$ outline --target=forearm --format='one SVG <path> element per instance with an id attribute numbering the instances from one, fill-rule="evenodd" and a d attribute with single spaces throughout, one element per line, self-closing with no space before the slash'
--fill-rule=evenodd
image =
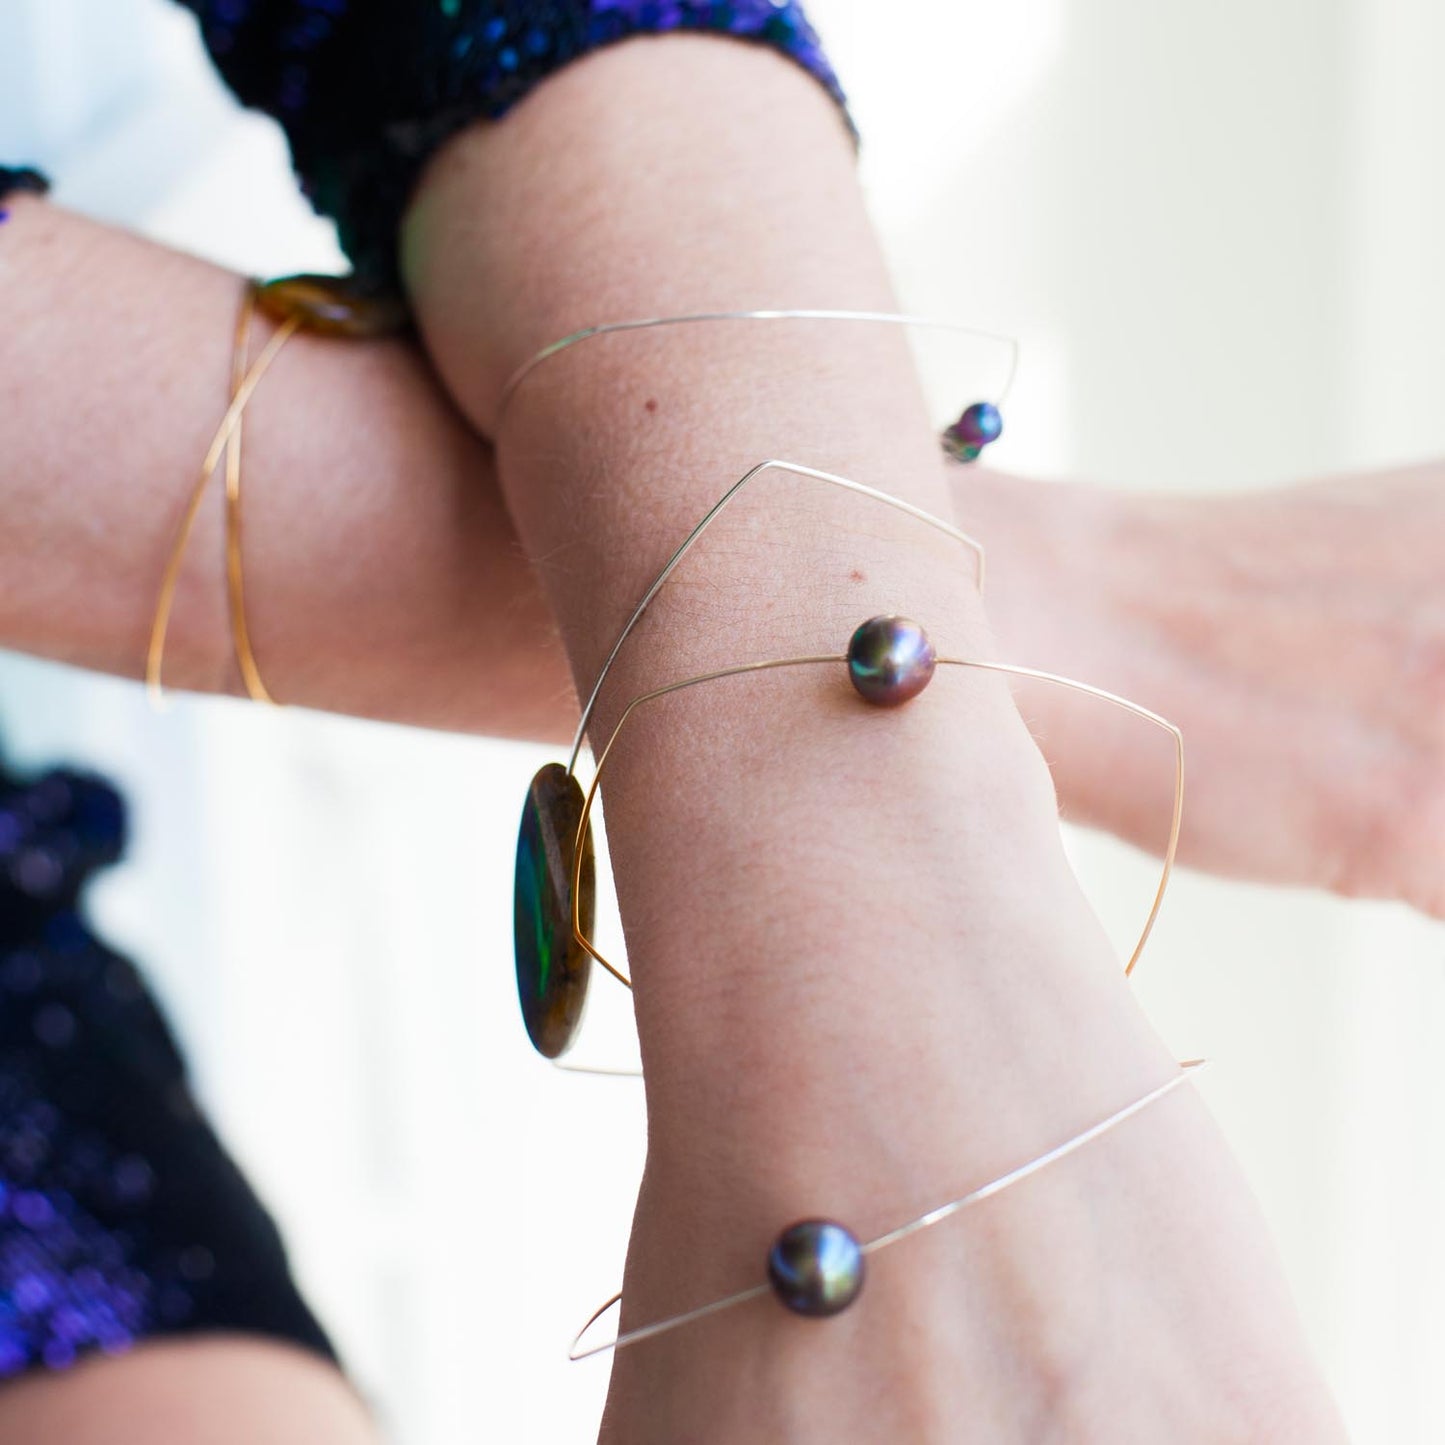
<path id="1" fill-rule="evenodd" d="M 1259 882 L 1323 887 L 1340 894 L 1402 900 L 1437 916 L 1445 915 L 1440 707 L 1441 593 L 1438 538 L 1445 510 L 1439 462 L 1257 492 L 1199 496 L 1139 493 L 1041 482 L 953 467 L 951 481 L 959 523 L 989 541 L 991 605 L 1010 654 L 1038 666 L 1067 670 L 1172 717 L 1185 731 L 1190 783 L 1179 857 L 1186 863 Z M 1158 852 L 1171 784 L 1169 759 L 1132 720 L 1102 716 L 1053 691 L 1034 690 L 1024 705 L 1057 778 L 1066 816 Z"/>
<path id="2" fill-rule="evenodd" d="M 411 271 L 422 329 L 444 376 L 478 425 L 495 427 L 502 380 L 542 343 L 592 320 L 716 307 L 839 304 L 887 309 L 892 297 L 858 197 L 847 140 L 833 107 L 777 58 L 709 40 L 628 44 L 566 71 L 500 126 L 473 131 L 436 164 L 410 219 Z M 851 700 L 810 675 L 716 686 L 683 695 L 635 723 L 637 741 L 618 750 L 606 795 L 649 1065 L 659 1079 L 676 1054 L 690 1069 L 717 1049 L 694 1050 L 707 1008 L 650 1028 L 661 999 L 720 994 L 770 1020 L 797 978 L 779 978 L 770 961 L 781 916 L 758 928 L 755 971 L 726 900 L 740 882 L 772 910 L 799 914 L 794 945 L 825 955 L 840 921 L 811 901 L 840 889 L 836 868 L 874 868 L 852 841 L 868 820 L 890 838 L 926 819 L 938 852 L 984 850 L 984 832 L 1044 843 L 1053 810 L 1004 689 L 980 677 L 943 677 L 917 708 L 860 718 Z M 580 685 L 587 686 L 643 586 L 695 519 L 748 466 L 774 454 L 847 474 L 940 512 L 948 501 L 903 341 L 877 328 L 711 326 L 618 337 L 563 353 L 512 398 L 497 438 L 503 488 L 558 613 Z M 605 739 L 624 701 L 650 685 L 751 658 L 840 650 L 863 617 L 893 609 L 923 619 L 944 655 L 977 655 L 988 643 L 964 553 L 875 505 L 786 479 L 767 479 L 680 569 L 621 658 L 600 707 L 593 742 Z M 934 798 L 912 795 L 912 782 L 943 761 L 960 735 L 971 739 L 963 757 L 949 757 Z M 807 819 L 846 841 L 841 854 L 797 847 Z M 723 128 L 712 121 L 739 92 L 751 97 Z M 884 757 L 899 770 L 897 787 L 868 776 Z M 776 880 L 790 874 L 800 901 L 780 896 Z M 835 777 L 858 780 L 840 800 Z"/>
<path id="3" fill-rule="evenodd" d="M 325 340 L 302 335 L 290 342 L 248 407 L 243 480 L 248 607 L 257 654 L 272 692 L 286 702 L 439 727 L 533 737 L 561 737 L 575 709 L 551 619 L 500 499 L 491 455 L 442 396 L 413 342 Z M 131 677 L 141 674 L 163 566 L 207 445 L 226 407 L 230 347 L 242 279 L 213 266 L 28 198 L 14 198 L 0 241 L 0 293 L 6 317 L 0 360 L 4 525 L 0 532 L 0 645 Z M 165 676 L 169 685 L 224 692 L 237 686 L 225 609 L 218 475 L 189 550 L 168 638 Z M 270 329 L 261 319 L 252 353 Z"/>
<path id="4" fill-rule="evenodd" d="M 1051 790 L 1004 689 L 982 675 L 945 669 L 923 697 L 898 713 L 870 713 L 823 672 L 723 683 L 679 695 L 633 723 L 608 772 L 607 813 L 649 1085 L 650 1155 L 627 1280 L 629 1324 L 690 1305 L 754 1278 L 768 1238 L 786 1220 L 819 1211 L 881 1228 L 1043 1148 L 1166 1076 L 1170 1062 L 1132 1004 L 1060 858 Z M 897 336 L 717 325 L 612 339 L 559 355 L 498 414 L 502 381 L 540 344 L 592 321 L 721 307 L 892 306 L 837 115 L 807 83 L 775 58 L 713 41 L 628 44 L 567 70 L 506 120 L 454 141 L 427 177 L 408 224 L 409 277 L 425 336 L 447 382 L 477 425 L 497 432 L 501 481 L 526 548 L 538 558 L 580 683 L 586 688 L 641 589 L 691 523 L 745 468 L 772 455 L 835 470 L 942 513 L 948 497 L 912 372 Z M 1310 1396 L 1282 1299 L 1240 1186 L 1196 1103 L 1181 1098 L 985 1229 L 985 1250 L 939 1241 L 880 1281 L 849 1327 L 803 1339 L 786 1320 L 756 1310 L 630 1354 L 614 1380 L 619 1438 L 753 1438 L 805 1417 L 828 1439 L 956 1438 L 970 1400 L 977 1439 L 1010 1439 L 1063 1366 L 1086 1357 L 1104 1316 L 1129 1307 L 1128 1272 L 1107 1264 L 1147 1235 L 1164 1255 L 1209 1262 L 1176 1291 L 1186 1313 L 1222 1287 L 1234 1303 L 1227 1357 L 1268 1353 L 1263 1386 L 1273 1395 Z M 623 655 L 599 712 L 593 740 L 604 739 L 627 698 L 668 680 L 761 657 L 841 651 L 859 620 L 893 610 L 923 621 L 944 656 L 992 651 L 965 563 L 934 535 L 856 499 L 777 482 L 687 560 Z M 1180 1366 L 1150 1359 L 1155 1382 Z"/>

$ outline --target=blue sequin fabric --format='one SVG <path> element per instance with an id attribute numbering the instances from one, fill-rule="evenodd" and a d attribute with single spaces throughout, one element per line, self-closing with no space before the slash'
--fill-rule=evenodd
<path id="1" fill-rule="evenodd" d="M 84 882 L 123 851 L 125 820 L 119 796 L 100 779 L 72 772 L 55 772 L 26 783 L 0 772 L 0 1380 L 38 1368 L 61 1369 L 94 1352 L 122 1353 L 144 1338 L 212 1330 L 270 1335 L 334 1358 L 328 1340 L 294 1288 L 276 1228 L 195 1104 L 173 1035 L 135 967 L 92 935 L 78 909 Z"/>
<path id="2" fill-rule="evenodd" d="M 275 115 L 287 131 L 301 184 L 319 211 L 336 219 L 342 242 L 362 278 L 383 286 L 394 283 L 396 226 L 421 168 L 445 139 L 478 118 L 498 118 L 546 77 L 580 56 L 630 36 L 685 31 L 718 33 L 771 47 L 799 63 L 843 105 L 844 93 L 798 0 L 180 0 L 200 18 L 202 35 L 221 73 L 242 102 Z"/>

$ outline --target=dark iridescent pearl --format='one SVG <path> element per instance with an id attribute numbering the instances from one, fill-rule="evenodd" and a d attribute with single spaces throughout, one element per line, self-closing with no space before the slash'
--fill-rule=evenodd
<path id="1" fill-rule="evenodd" d="M 850 679 L 858 693 L 868 702 L 882 706 L 895 706 L 916 697 L 932 679 L 936 665 L 936 654 L 932 644 L 919 624 L 903 617 L 887 615 L 872 618 L 859 626 L 850 640 L 847 656 Z"/>
<path id="2" fill-rule="evenodd" d="M 362 288 L 352 277 L 304 274 L 275 279 L 257 288 L 257 304 L 263 313 L 278 323 L 300 315 L 305 329 L 319 334 L 351 338 L 367 338 L 395 334 L 408 326 L 407 310 L 398 296 Z"/>
<path id="3" fill-rule="evenodd" d="M 944 431 L 942 439 L 945 450 L 960 461 L 971 462 L 977 459 L 983 449 L 998 439 L 1002 432 L 1003 426 L 1001 414 L 996 406 L 988 402 L 977 402 L 968 407 L 957 420 Z"/>
<path id="4" fill-rule="evenodd" d="M 816 1219 L 799 1222 L 782 1231 L 768 1255 L 768 1279 L 780 1303 L 793 1312 L 813 1318 L 824 1318 L 841 1312 L 855 1300 L 864 1284 L 864 1257 L 858 1240 L 848 1229 L 834 1222 Z"/>
<path id="5" fill-rule="evenodd" d="M 581 1021 L 591 970 L 591 957 L 573 937 L 571 897 L 577 830 L 585 799 L 577 779 L 561 765 L 551 762 L 537 772 L 529 789 L 519 828 L 514 889 L 514 947 L 519 998 L 526 1028 L 535 1047 L 547 1058 L 557 1058 L 571 1044 Z M 590 826 L 583 842 L 579 895 L 579 920 L 583 933 L 590 937 L 595 915 L 595 860 Z"/>

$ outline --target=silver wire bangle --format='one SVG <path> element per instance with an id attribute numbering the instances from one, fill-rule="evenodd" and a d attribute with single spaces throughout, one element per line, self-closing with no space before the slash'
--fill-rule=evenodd
<path id="1" fill-rule="evenodd" d="M 712 311 L 633 319 L 587 326 L 548 344 L 520 365 L 504 383 L 497 405 L 500 416 L 525 378 L 546 360 L 578 344 L 603 335 L 694 323 L 734 321 L 850 321 L 879 323 L 952 332 L 1002 344 L 1009 348 L 1010 356 L 1006 378 L 995 399 L 996 406 L 1005 400 L 1014 382 L 1019 364 L 1019 344 L 1017 338 L 951 321 L 899 313 L 827 309 L 762 309 Z"/>
<path id="2" fill-rule="evenodd" d="M 1044 1153 L 968 1193 L 947 1202 L 883 1234 L 854 1246 L 860 1257 L 869 1256 L 948 1219 L 1050 1166 L 1135 1116 L 1187 1081 L 1208 1062 L 1201 1059 L 1183 1062 L 1178 1073 L 1133 1102 Z M 622 1300 L 621 1292 L 613 1296 L 592 1315 L 574 1338 L 567 1355 L 574 1362 L 633 1345 L 777 1291 L 776 1283 L 764 1282 L 679 1314 L 621 1333 L 613 1341 L 583 1349 L 582 1342 L 597 1323 Z"/>
<path id="3" fill-rule="evenodd" d="M 682 561 L 722 513 L 754 481 L 768 474 L 816 481 L 883 504 L 929 526 L 963 545 L 974 556 L 976 585 L 981 596 L 986 582 L 986 555 L 983 544 L 950 523 L 906 501 L 877 488 L 831 472 L 776 458 L 755 463 L 726 490 L 686 535 L 651 582 L 617 636 L 582 707 L 570 749 L 567 770 L 575 772 L 588 729 L 607 679 L 629 637 Z"/>
<path id="4" fill-rule="evenodd" d="M 577 777 L 579 760 L 603 690 L 624 647 L 656 598 L 709 529 L 746 488 L 768 479 L 818 482 L 883 505 L 919 521 L 959 543 L 974 555 L 979 593 L 985 582 L 985 552 L 981 543 L 944 520 L 880 489 L 827 471 L 774 458 L 755 464 L 725 490 L 681 541 L 648 586 L 615 638 L 584 700 L 565 764 L 549 762 L 534 777 L 523 812 L 520 839 L 558 859 L 550 920 L 524 888 L 520 862 L 514 892 L 516 918 L 528 910 L 531 923 L 515 935 L 520 939 L 541 928 L 562 966 L 539 970 L 540 957 L 530 943 L 518 945 L 517 959 L 522 1011 L 532 1044 L 560 1070 L 582 1074 L 624 1077 L 641 1075 L 636 1071 L 560 1062 L 579 1030 L 588 984 L 584 953 L 629 989 L 631 982 L 591 941 L 594 877 L 591 817 L 601 773 L 625 724 L 641 708 L 682 689 L 749 672 L 828 661 L 846 663 L 845 656 L 779 658 L 717 670 L 658 687 L 629 702 L 598 755 L 591 785 L 582 789 Z M 944 658 L 941 663 L 1040 681 L 1106 702 L 1164 731 L 1172 741 L 1175 762 L 1173 804 L 1159 881 L 1143 927 L 1123 968 L 1127 976 L 1134 969 L 1152 932 L 1169 884 L 1180 834 L 1184 789 L 1184 746 L 1179 727 L 1150 709 L 1089 683 L 1032 668 L 980 659 Z M 551 994 L 528 993 L 534 980 L 551 977 Z"/>

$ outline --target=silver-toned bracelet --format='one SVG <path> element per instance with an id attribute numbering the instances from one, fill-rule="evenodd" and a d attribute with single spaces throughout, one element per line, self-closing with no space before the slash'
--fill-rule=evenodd
<path id="1" fill-rule="evenodd" d="M 941 431 L 940 442 L 946 454 L 964 464 L 976 461 L 986 447 L 998 440 L 1003 430 L 1001 407 L 1013 385 L 1018 369 L 1020 347 L 1017 338 L 952 321 L 901 313 L 824 309 L 760 309 L 711 311 L 631 319 L 587 326 L 548 344 L 520 365 L 504 383 L 498 402 L 498 416 L 503 413 L 523 381 L 544 362 L 571 347 L 604 335 L 699 323 L 726 322 L 820 321 L 876 323 L 963 335 L 1000 344 L 1008 349 L 1009 358 L 1005 379 L 993 399 L 975 402 L 966 407 L 956 420 Z"/>
<path id="2" fill-rule="evenodd" d="M 1182 741 L 1177 727 L 1138 705 L 1087 684 L 1026 668 L 967 659 L 938 659 L 922 628 L 904 618 L 879 616 L 862 624 L 845 655 L 767 659 L 673 682 L 631 701 L 600 755 L 591 788 L 584 796 L 575 775 L 586 732 L 606 678 L 631 632 L 679 563 L 722 510 L 754 478 L 774 471 L 830 484 L 899 509 L 951 536 L 976 554 L 978 591 L 984 590 L 984 554 L 980 544 L 942 520 L 870 486 L 796 463 L 769 459 L 751 468 L 714 503 L 665 564 L 624 626 L 586 699 L 567 765 L 549 764 L 534 779 L 519 836 L 516 915 L 518 983 L 529 1034 L 541 1053 L 554 1061 L 569 1045 L 580 1022 L 589 960 L 594 960 L 630 988 L 630 980 L 598 952 L 589 938 L 594 887 L 590 811 L 603 765 L 624 723 L 638 706 L 691 685 L 770 668 L 846 662 L 853 685 L 867 701 L 890 705 L 907 700 L 924 686 L 938 662 L 980 667 L 1057 683 L 1122 707 L 1165 729 L 1174 738 L 1176 759 L 1173 817 L 1163 873 L 1146 925 L 1124 971 L 1137 961 L 1162 902 L 1178 837 L 1183 783 Z M 840 1313 L 857 1299 L 864 1283 L 866 1258 L 1001 1192 L 1105 1134 L 1179 1087 L 1205 1062 L 1193 1059 L 1157 1088 L 1071 1138 L 995 1179 L 865 1242 L 833 1219 L 807 1218 L 784 1229 L 769 1250 L 765 1281 L 697 1307 L 623 1332 L 609 1342 L 583 1347 L 594 1326 L 623 1301 L 619 1291 L 592 1315 L 572 1342 L 568 1358 L 578 1361 L 643 1342 L 772 1293 L 785 1308 L 805 1318 L 824 1318 Z M 695 323 L 791 321 L 869 322 L 942 330 L 1000 342 L 1011 348 L 1007 376 L 994 401 L 973 402 L 941 435 L 943 450 L 956 461 L 970 463 L 1003 432 L 999 404 L 1013 385 L 1019 359 L 1015 340 L 960 324 L 901 314 L 834 310 L 739 310 L 651 317 L 587 326 L 544 347 L 515 370 L 502 387 L 498 413 L 505 410 L 524 381 L 545 361 L 574 346 L 605 335 Z M 886 664 L 878 677 L 861 650 Z M 581 1072 L 620 1073 L 625 1071 L 582 1068 Z"/>
<path id="3" fill-rule="evenodd" d="M 858 1298 L 865 1279 L 865 1258 L 946 1220 L 1045 1169 L 1132 1118 L 1189 1080 L 1208 1061 L 1195 1059 L 1181 1064 L 1179 1072 L 1135 1101 L 1046 1152 L 966 1194 L 938 1206 L 870 1240 L 861 1241 L 843 1225 L 827 1219 L 805 1219 L 782 1231 L 768 1252 L 767 1280 L 690 1310 L 624 1332 L 609 1342 L 583 1348 L 583 1341 L 596 1324 L 623 1299 L 619 1292 L 594 1313 L 573 1340 L 568 1357 L 575 1362 L 625 1348 L 770 1294 L 792 1313 L 809 1318 L 827 1318 L 842 1312 Z"/>
<path id="4" fill-rule="evenodd" d="M 978 658 L 938 657 L 922 625 L 903 617 L 879 616 L 863 621 L 844 652 L 820 656 L 771 657 L 670 681 L 631 699 L 597 750 L 591 782 L 584 788 L 578 775 L 581 754 L 600 696 L 618 657 L 653 602 L 712 525 L 748 486 L 767 482 L 820 483 L 899 512 L 953 540 L 973 555 L 977 585 L 982 590 L 985 556 L 982 544 L 950 523 L 880 489 L 818 468 L 772 458 L 747 469 L 707 510 L 665 562 L 618 633 L 583 704 L 566 763 L 545 763 L 533 777 L 522 813 L 514 877 L 514 944 L 519 1000 L 529 1038 L 540 1053 L 566 1072 L 624 1077 L 637 1071 L 562 1062 L 581 1027 L 594 962 L 629 990 L 631 979 L 594 944 L 596 877 L 593 813 L 602 775 L 624 730 L 640 710 L 686 688 L 769 670 L 831 664 L 845 672 L 865 700 L 890 706 L 911 699 L 927 685 L 936 667 L 961 667 L 1044 683 L 1122 710 L 1168 735 L 1173 756 L 1172 804 L 1159 879 L 1142 928 L 1123 966 L 1128 976 L 1140 959 L 1162 908 L 1179 840 L 1184 796 L 1184 741 L 1178 726 L 1142 705 L 1081 680 L 1012 663 Z M 890 683 L 874 696 L 885 674 Z"/>

